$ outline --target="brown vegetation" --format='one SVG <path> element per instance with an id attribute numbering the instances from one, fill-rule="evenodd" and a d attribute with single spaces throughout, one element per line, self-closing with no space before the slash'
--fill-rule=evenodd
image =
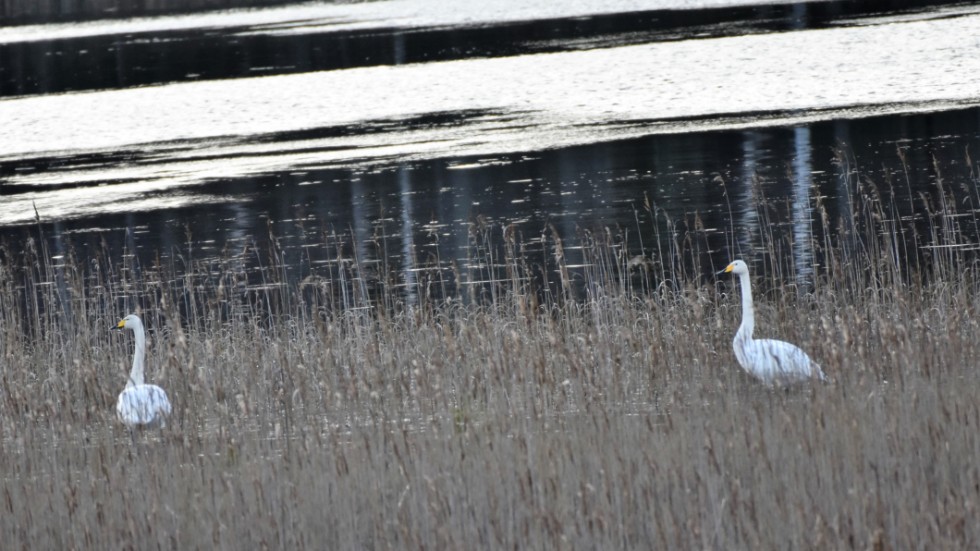
<path id="1" fill-rule="evenodd" d="M 980 279 L 968 250 L 947 248 L 911 272 L 893 245 L 906 231 L 879 215 L 860 235 L 862 247 L 849 249 L 828 236 L 813 239 L 822 261 L 807 290 L 760 271 L 759 334 L 797 342 L 821 363 L 835 385 L 769 391 L 739 370 L 730 348 L 739 315 L 737 291 L 727 279 L 711 284 L 681 275 L 659 286 L 672 267 L 692 259 L 681 235 L 665 255 L 631 263 L 617 238 L 582 239 L 589 268 L 568 267 L 556 236 L 543 245 L 556 262 L 556 286 L 550 293 L 529 284 L 537 261 L 522 252 L 520 236 L 504 231 L 501 249 L 499 279 L 489 278 L 486 295 L 405 304 L 397 287 L 367 299 L 357 259 L 337 265 L 345 277 L 293 285 L 273 277 L 262 286 L 245 286 L 230 266 L 148 270 L 138 279 L 110 258 L 54 261 L 39 244 L 0 263 L 0 432 L 0 533 L 5 548 L 256 548 L 617 549 L 980 548 L 980 379 L 975 358 L 980 357 Z M 176 409 L 170 428 L 131 434 L 113 419 L 114 401 L 124 382 L 132 346 L 127 336 L 107 331 L 136 296 L 150 335 L 147 379 L 166 388 Z M 954 212 L 936 211 L 933 226 L 964 243 Z M 782 237 L 770 236 L 765 257 L 773 268 Z M 859 194 L 868 213 L 883 212 L 875 194 Z M 476 230 L 473 254 L 487 254 Z M 580 280 L 580 298 L 568 287 Z"/>

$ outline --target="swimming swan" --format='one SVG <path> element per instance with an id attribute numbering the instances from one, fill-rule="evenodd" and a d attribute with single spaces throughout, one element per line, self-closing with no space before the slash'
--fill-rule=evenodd
<path id="1" fill-rule="evenodd" d="M 116 329 L 131 329 L 135 334 L 135 349 L 132 368 L 126 387 L 119 395 L 116 410 L 118 419 L 130 428 L 139 426 L 144 427 L 161 427 L 165 425 L 166 418 L 171 412 L 171 405 L 164 390 L 158 386 L 144 383 L 145 334 L 142 322 L 138 316 L 132 314 L 117 322 Z"/>
<path id="2" fill-rule="evenodd" d="M 753 339 L 754 319 L 754 312 L 750 280 L 747 264 L 741 260 L 735 260 L 725 268 L 722 273 L 732 273 L 739 276 L 742 296 L 742 322 L 734 338 L 733 347 L 738 362 L 744 369 L 767 385 L 778 384 L 789 384 L 806 381 L 815 378 L 823 381 L 827 380 L 819 365 L 812 361 L 806 353 L 795 345 L 782 341 L 766 339 Z"/>

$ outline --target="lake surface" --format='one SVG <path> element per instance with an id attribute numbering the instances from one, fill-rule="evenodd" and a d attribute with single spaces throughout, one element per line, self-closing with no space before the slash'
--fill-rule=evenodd
<path id="1" fill-rule="evenodd" d="M 341 241 L 362 261 L 382 263 L 409 287 L 421 265 L 475 266 L 474 245 L 502 243 L 505 227 L 532 245 L 556 235 L 572 250 L 585 234 L 609 230 L 623 237 L 628 254 L 658 259 L 680 233 L 697 234 L 689 253 L 706 275 L 737 255 L 758 260 L 772 234 L 785 237 L 799 279 L 805 280 L 818 260 L 810 244 L 822 208 L 833 220 L 854 220 L 858 185 L 879 187 L 894 216 L 928 233 L 924 209 L 946 189 L 963 215 L 972 216 L 980 204 L 973 160 L 980 145 L 980 6 L 961 3 L 818 2 L 805 4 L 714 2 L 577 2 L 565 6 L 496 0 L 468 7 L 416 0 L 337 5 L 308 4 L 272 9 L 119 21 L 0 28 L 0 236 L 14 252 L 26 236 L 42 234 L 56 251 L 132 251 L 145 263 L 193 251 L 200 261 L 240 255 L 240 269 L 253 270 L 255 261 L 240 251 L 268 248 L 271 235 L 295 281 L 317 274 L 329 276 Z M 943 245 L 924 237 L 917 249 Z M 964 241 L 977 242 L 976 232 L 966 227 Z"/>

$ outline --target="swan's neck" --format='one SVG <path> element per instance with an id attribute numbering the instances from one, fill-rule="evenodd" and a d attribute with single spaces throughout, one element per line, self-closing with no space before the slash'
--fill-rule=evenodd
<path id="1" fill-rule="evenodd" d="M 741 337 L 742 339 L 751 340 L 754 328 L 754 316 L 753 301 L 749 274 L 740 274 L 741 295 L 742 303 L 742 321 L 735 338 Z"/>
<path id="2" fill-rule="evenodd" d="M 127 387 L 131 387 L 144 384 L 145 337 L 145 333 L 141 326 L 134 327 L 135 339 L 135 349 L 132 367 Z"/>

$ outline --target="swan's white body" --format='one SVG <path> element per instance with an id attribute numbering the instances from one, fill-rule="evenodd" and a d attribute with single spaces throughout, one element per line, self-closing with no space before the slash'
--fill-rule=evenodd
<path id="1" fill-rule="evenodd" d="M 733 341 L 733 347 L 738 362 L 746 371 L 768 385 L 797 383 L 815 379 L 827 381 L 819 365 L 812 361 L 806 353 L 795 345 L 783 341 L 767 339 L 753 339 L 754 321 L 754 311 L 750 280 L 747 265 L 742 260 L 736 260 L 727 266 L 723 273 L 732 273 L 739 276 L 742 297 L 742 321 Z"/>
<path id="2" fill-rule="evenodd" d="M 145 339 L 145 332 L 140 318 L 135 315 L 130 315 L 117 323 L 116 329 L 131 329 L 135 335 L 135 349 L 132 367 L 126 387 L 120 394 L 116 406 L 117 416 L 120 421 L 129 427 L 143 426 L 148 427 L 161 427 L 165 425 L 166 418 L 171 412 L 171 405 L 165 391 L 158 386 L 144 383 Z"/>

